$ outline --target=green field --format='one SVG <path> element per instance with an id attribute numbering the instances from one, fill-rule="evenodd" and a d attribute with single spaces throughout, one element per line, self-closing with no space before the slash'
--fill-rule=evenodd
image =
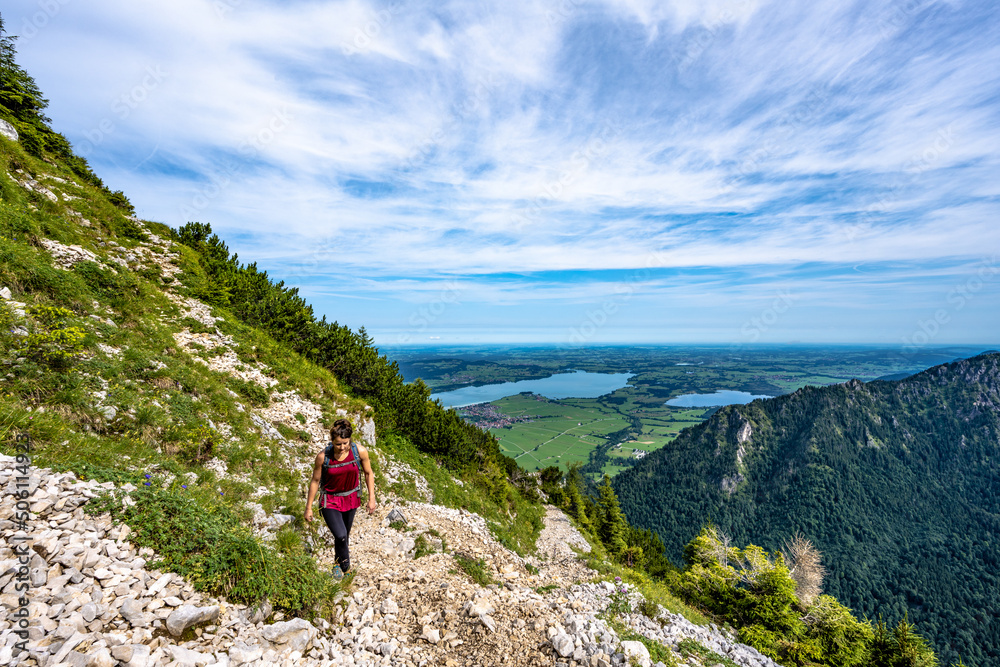
<path id="1" fill-rule="evenodd" d="M 553 401 L 532 395 L 517 395 L 493 402 L 503 413 L 513 416 L 531 416 L 534 421 L 515 425 L 509 428 L 496 428 L 490 430 L 498 439 L 504 453 L 513 458 L 525 469 L 533 470 L 555 465 L 563 467 L 574 461 L 586 462 L 595 447 L 607 444 L 609 435 L 630 427 L 630 421 L 623 415 L 603 409 L 599 402 L 582 399 L 569 399 L 562 401 Z"/>
<path id="2" fill-rule="evenodd" d="M 626 346 L 572 349 L 486 346 L 479 347 L 427 348 L 399 351 L 394 355 L 408 381 L 420 377 L 436 392 L 467 386 L 539 378 L 572 369 L 598 373 L 633 373 L 626 387 L 597 398 L 552 400 L 531 394 L 519 394 L 489 403 L 501 416 L 531 419 L 517 422 L 471 414 L 466 418 L 489 429 L 499 440 L 502 450 L 529 471 L 555 465 L 565 469 L 573 462 L 584 463 L 583 472 L 595 480 L 604 474 L 615 475 L 635 463 L 634 450 L 652 451 L 664 447 L 684 429 L 704 421 L 717 408 L 684 408 L 665 405 L 666 400 L 689 393 L 708 394 L 725 389 L 772 396 L 792 392 L 807 385 L 824 386 L 856 378 L 866 381 L 894 373 L 914 373 L 931 366 L 982 351 L 977 348 L 945 348 L 925 350 L 916 355 L 905 355 L 894 349 L 785 347 L 737 348 L 702 346 Z"/>
<path id="3" fill-rule="evenodd" d="M 533 395 L 522 394 L 492 402 L 497 409 L 509 416 L 530 416 L 534 421 L 489 430 L 498 438 L 503 452 L 513 458 L 525 469 L 534 470 L 556 465 L 564 469 L 572 462 L 589 463 L 595 451 L 607 450 L 608 461 L 598 470 L 587 471 L 596 478 L 605 473 L 613 476 L 636 460 L 633 453 L 636 449 L 648 452 L 656 450 L 673 440 L 682 429 L 701 422 L 710 410 L 667 407 L 659 407 L 657 418 L 644 418 L 638 421 L 628 413 L 630 403 L 614 404 L 607 401 L 607 396 L 600 399 L 565 399 L 556 401 Z"/>

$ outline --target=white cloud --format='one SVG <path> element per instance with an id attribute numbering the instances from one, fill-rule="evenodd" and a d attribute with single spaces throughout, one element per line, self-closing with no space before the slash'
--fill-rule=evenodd
<path id="1" fill-rule="evenodd" d="M 403 302 L 442 273 L 474 280 L 482 302 L 573 300 L 581 291 L 508 277 L 511 272 L 577 271 L 595 295 L 615 288 L 596 271 L 635 270 L 656 250 L 664 266 L 687 267 L 903 262 L 909 265 L 976 256 L 1000 242 L 991 222 L 997 218 L 998 83 L 994 17 L 981 7 L 978 23 L 947 3 L 768 2 L 745 0 L 700 2 L 508 3 L 250 2 L 194 0 L 152 5 L 104 0 L 65 4 L 44 28 L 19 45 L 21 59 L 51 100 L 55 125 L 81 147 L 109 185 L 129 192 L 142 215 L 178 226 L 190 218 L 210 222 L 244 256 L 280 273 L 325 261 L 391 285 Z M 35 2 L 12 0 L 3 17 L 13 33 L 37 10 Z"/>

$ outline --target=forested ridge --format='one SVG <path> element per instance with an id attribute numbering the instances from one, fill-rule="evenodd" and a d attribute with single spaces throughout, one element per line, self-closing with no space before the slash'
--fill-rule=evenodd
<path id="1" fill-rule="evenodd" d="M 738 544 L 752 542 L 774 550 L 797 531 L 814 542 L 829 573 L 824 589 L 860 616 L 898 618 L 905 616 L 930 640 L 943 664 L 961 658 L 969 665 L 1000 665 L 1000 577 L 997 572 L 1000 547 L 1000 353 L 991 353 L 935 367 L 900 381 L 851 382 L 822 388 L 809 387 L 788 395 L 725 408 L 702 424 L 686 430 L 672 443 L 612 480 L 628 521 L 659 534 L 671 560 L 681 562 L 682 550 L 708 521 Z"/>

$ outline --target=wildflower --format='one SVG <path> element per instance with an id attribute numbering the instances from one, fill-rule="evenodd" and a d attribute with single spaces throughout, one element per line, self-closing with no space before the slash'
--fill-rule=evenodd
<path id="1" fill-rule="evenodd" d="M 615 579 L 615 583 L 620 582 L 622 581 L 620 576 L 616 576 Z"/>
<path id="2" fill-rule="evenodd" d="M 149 474 L 145 474 L 145 478 L 148 479 L 152 478 L 151 477 L 151 475 Z"/>
<path id="3" fill-rule="evenodd" d="M 187 485 L 182 485 L 182 489 L 186 489 L 187 487 Z"/>
<path id="4" fill-rule="evenodd" d="M 151 486 L 151 482 L 148 481 L 144 483 L 144 485 L 149 486 Z"/>

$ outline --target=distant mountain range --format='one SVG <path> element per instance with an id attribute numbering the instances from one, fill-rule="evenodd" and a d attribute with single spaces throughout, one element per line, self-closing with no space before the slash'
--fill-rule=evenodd
<path id="1" fill-rule="evenodd" d="M 935 367 L 897 381 L 850 382 L 821 388 L 808 387 L 784 396 L 721 409 L 706 422 L 683 431 L 676 440 L 612 480 L 629 522 L 658 532 L 672 559 L 680 563 L 684 546 L 710 521 L 737 544 L 753 543 L 775 551 L 797 531 L 814 542 L 821 551 L 828 571 L 824 589 L 860 615 L 894 622 L 905 614 L 932 643 L 943 665 L 962 658 L 969 667 L 1000 664 L 1000 356 L 993 352 Z"/>

